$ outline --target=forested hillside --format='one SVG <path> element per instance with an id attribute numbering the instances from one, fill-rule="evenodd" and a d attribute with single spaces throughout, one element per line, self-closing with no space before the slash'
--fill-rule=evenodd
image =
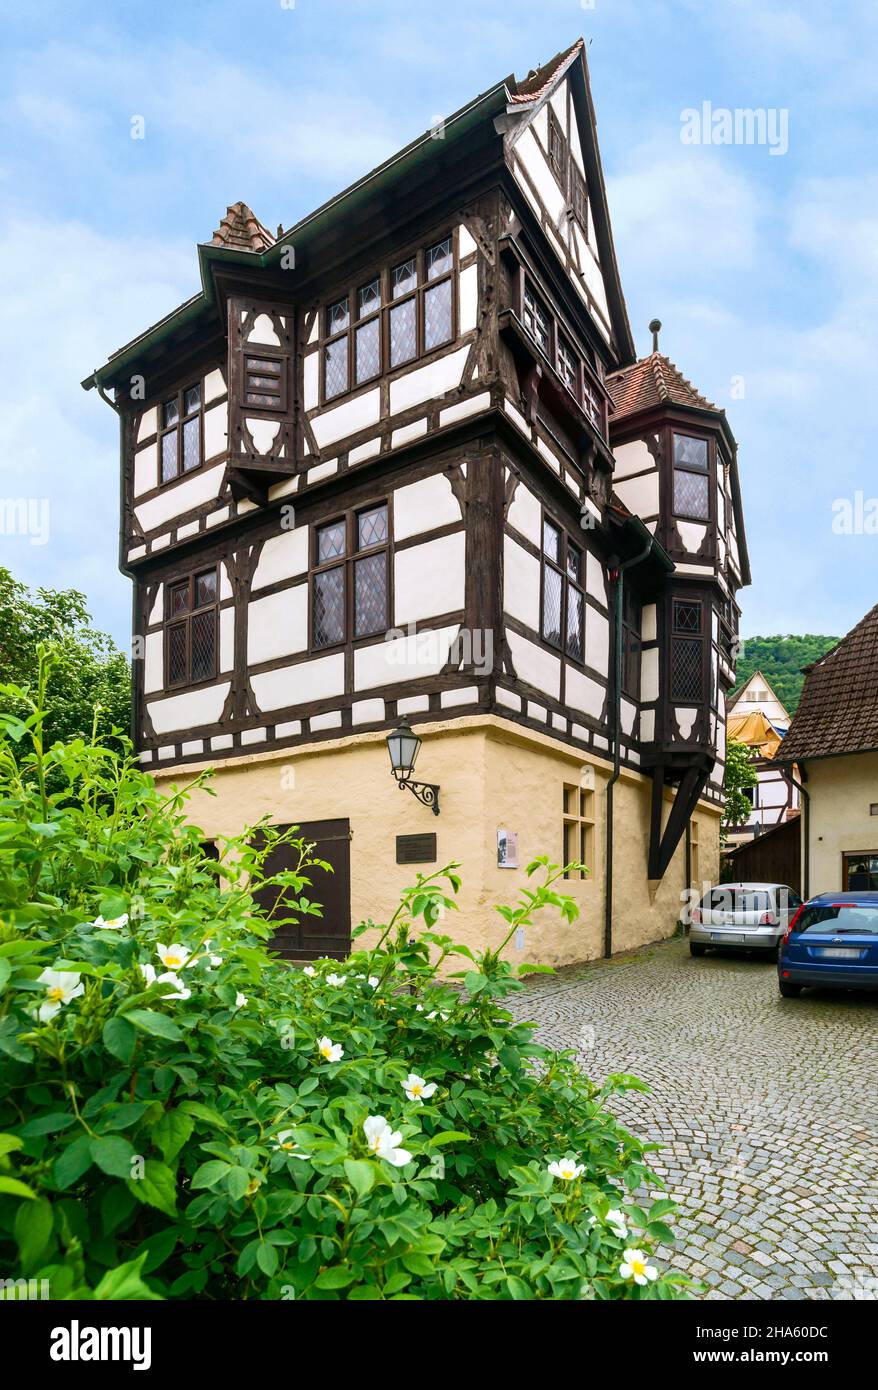
<path id="1" fill-rule="evenodd" d="M 838 637 L 807 634 L 796 635 L 754 636 L 743 641 L 737 662 L 738 690 L 758 668 L 765 675 L 775 692 L 790 714 L 796 710 L 804 680 L 800 669 L 815 661 L 839 641 Z"/>

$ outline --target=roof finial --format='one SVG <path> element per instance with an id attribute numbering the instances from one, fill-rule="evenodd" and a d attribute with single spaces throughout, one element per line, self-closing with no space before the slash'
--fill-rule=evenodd
<path id="1" fill-rule="evenodd" d="M 652 349 L 655 354 L 659 349 L 658 335 L 662 327 L 661 321 L 656 318 L 649 322 L 649 330 L 653 336 L 653 342 Z"/>

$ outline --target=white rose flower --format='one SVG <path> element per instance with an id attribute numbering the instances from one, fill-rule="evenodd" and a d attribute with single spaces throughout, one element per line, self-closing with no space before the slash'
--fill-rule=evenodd
<path id="1" fill-rule="evenodd" d="M 160 944 L 157 948 L 157 953 L 162 963 L 168 970 L 175 971 L 185 967 L 189 959 L 189 953 L 185 947 L 179 943 L 173 943 L 166 946 Z"/>
<path id="2" fill-rule="evenodd" d="M 105 919 L 102 915 L 97 917 L 92 924 L 96 929 L 111 930 L 119 930 L 125 927 L 128 923 L 130 916 L 126 913 L 118 917 L 110 919 Z"/>
<path id="3" fill-rule="evenodd" d="M 639 1249 L 626 1249 L 618 1271 L 623 1279 L 631 1279 L 637 1284 L 643 1286 L 658 1278 L 658 1270 L 653 1266 L 647 1263 L 647 1255 Z"/>
<path id="4" fill-rule="evenodd" d="M 363 1127 L 370 1152 L 375 1156 L 384 1159 L 396 1167 L 404 1166 L 411 1160 L 412 1154 L 398 1146 L 402 1136 L 400 1131 L 392 1131 L 390 1126 L 383 1116 L 369 1116 L 364 1122 Z"/>
<path id="5" fill-rule="evenodd" d="M 615 1235 L 624 1240 L 627 1235 L 627 1221 L 625 1215 L 621 1210 L 616 1209 L 608 1211 L 605 1219 Z"/>
<path id="6" fill-rule="evenodd" d="M 290 1157 L 302 1160 L 306 1160 L 310 1159 L 311 1155 L 305 1154 L 298 1150 L 298 1146 L 292 1140 L 293 1129 L 287 1129 L 278 1133 L 273 1142 L 273 1148 L 277 1150 L 287 1152 Z"/>
<path id="7" fill-rule="evenodd" d="M 318 1039 L 317 1046 L 321 1057 L 326 1061 L 335 1063 L 340 1060 L 344 1054 L 344 1050 L 341 1044 L 333 1043 L 329 1037 L 325 1036 Z"/>
<path id="8" fill-rule="evenodd" d="M 340 987 L 345 984 L 347 977 L 346 975 L 339 975 L 331 971 L 326 977 L 327 983 L 334 987 Z"/>
<path id="9" fill-rule="evenodd" d="M 236 994 L 235 1005 L 238 1009 L 245 1007 L 248 1002 L 248 998 L 241 992 L 239 990 Z"/>
<path id="10" fill-rule="evenodd" d="M 433 1082 L 428 1084 L 425 1079 L 412 1072 L 401 1084 L 409 1101 L 428 1099 L 437 1091 L 437 1083 Z"/>
<path id="11" fill-rule="evenodd" d="M 85 989 L 79 972 L 66 972 L 44 969 L 37 980 L 45 986 L 46 994 L 45 1002 L 39 1006 L 38 1015 L 40 1021 L 46 1022 L 53 1018 L 57 1013 L 73 999 L 83 994 Z"/>
<path id="12" fill-rule="evenodd" d="M 565 1181 L 571 1181 L 579 1178 L 585 1170 L 585 1165 L 576 1163 L 575 1159 L 567 1159 L 551 1162 L 547 1165 L 549 1173 Z"/>
<path id="13" fill-rule="evenodd" d="M 302 973 L 309 977 L 314 977 L 317 973 L 314 967 L 310 965 L 305 966 Z"/>

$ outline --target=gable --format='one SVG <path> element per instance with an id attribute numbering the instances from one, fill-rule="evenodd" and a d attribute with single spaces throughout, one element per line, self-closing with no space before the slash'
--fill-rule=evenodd
<path id="1" fill-rule="evenodd" d="M 622 363 L 634 359 L 633 347 L 615 257 L 582 49 L 576 49 L 560 63 L 551 82 L 526 105 L 511 106 L 506 139 L 506 160 L 514 180 L 603 340 Z"/>

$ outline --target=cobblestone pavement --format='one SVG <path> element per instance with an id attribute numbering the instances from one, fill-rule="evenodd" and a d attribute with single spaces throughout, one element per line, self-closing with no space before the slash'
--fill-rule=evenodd
<path id="1" fill-rule="evenodd" d="M 635 1135 L 663 1145 L 652 1164 L 679 1205 L 677 1248 L 660 1255 L 708 1286 L 708 1299 L 878 1298 L 878 996 L 837 992 L 807 993 L 798 1000 L 780 999 L 774 966 L 753 956 L 712 952 L 702 960 L 689 957 L 687 941 L 676 939 L 624 956 L 533 978 L 515 1002 L 515 1013 L 539 1023 L 539 1039 L 554 1047 L 581 1049 L 584 1069 L 596 1081 L 615 1071 L 633 1072 L 651 1086 L 650 1094 L 631 1092 L 613 1101 L 614 1112 Z"/>

